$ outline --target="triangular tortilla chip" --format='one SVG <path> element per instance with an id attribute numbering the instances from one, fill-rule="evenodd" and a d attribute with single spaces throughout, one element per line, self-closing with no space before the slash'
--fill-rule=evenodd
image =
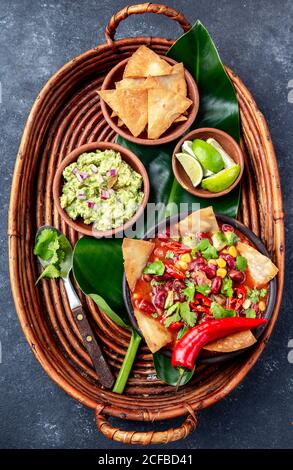
<path id="1" fill-rule="evenodd" d="M 131 291 L 133 291 L 135 287 L 137 281 L 141 275 L 143 270 L 147 263 L 148 259 L 154 248 L 155 244 L 151 242 L 143 240 L 137 240 L 128 238 L 124 238 L 122 245 L 122 250 L 124 261 L 124 265 L 125 273 L 128 284 Z"/>
<path id="2" fill-rule="evenodd" d="M 130 58 L 124 70 L 123 78 L 132 77 L 146 77 L 150 75 L 155 76 L 165 75 L 171 73 L 172 67 L 165 60 L 161 59 L 159 55 L 144 45 L 140 46 Z"/>
<path id="3" fill-rule="evenodd" d="M 187 119 L 187 117 L 183 115 L 180 115 L 174 122 L 174 123 L 186 121 Z"/>
<path id="4" fill-rule="evenodd" d="M 174 74 L 181 73 L 179 74 L 184 74 L 184 66 L 182 62 L 180 63 L 176 63 L 173 67 L 172 65 L 172 69 L 171 73 Z"/>
<path id="5" fill-rule="evenodd" d="M 256 339 L 250 330 L 239 332 L 220 339 L 206 345 L 203 349 L 210 351 L 222 353 L 226 353 L 235 351 L 249 347 L 256 343 Z"/>
<path id="6" fill-rule="evenodd" d="M 176 74 L 171 74 L 158 77 L 149 77 L 145 80 L 145 84 L 144 84 L 146 88 L 164 88 L 174 93 L 179 94 L 185 96 L 187 95 L 187 88 L 184 74 L 178 73 Z"/>
<path id="7" fill-rule="evenodd" d="M 100 96 L 112 109 L 124 123 L 128 128 L 135 138 L 145 129 L 148 118 L 147 106 L 148 100 L 147 91 L 140 89 L 119 89 L 117 90 L 101 90 L 98 92 Z"/>
<path id="8" fill-rule="evenodd" d="M 145 78 L 124 78 L 124 79 L 115 83 L 116 89 L 125 88 L 135 88 L 139 89 L 140 88 L 144 88 L 144 84 L 146 80 Z"/>
<path id="9" fill-rule="evenodd" d="M 137 309 L 134 309 L 135 316 L 139 327 L 150 350 L 154 353 L 172 341 L 172 337 L 168 329 L 163 326 L 159 321 L 145 314 Z"/>
<path id="10" fill-rule="evenodd" d="M 191 100 L 183 96 L 172 92 L 163 88 L 148 89 L 148 138 L 153 139 L 159 138 L 171 125 L 192 103 Z"/>
<path id="11" fill-rule="evenodd" d="M 275 277 L 278 272 L 278 268 L 274 264 L 268 257 L 260 253 L 258 250 L 251 246 L 241 242 L 238 242 L 236 246 L 237 249 L 242 256 L 246 258 L 250 274 L 254 281 L 256 287 L 261 286 L 267 283 Z"/>
<path id="12" fill-rule="evenodd" d="M 179 232 L 181 236 L 189 234 L 194 234 L 198 232 L 209 232 L 214 233 L 218 231 L 219 227 L 212 206 L 201 209 L 197 211 L 193 212 L 179 222 L 175 227 Z"/>

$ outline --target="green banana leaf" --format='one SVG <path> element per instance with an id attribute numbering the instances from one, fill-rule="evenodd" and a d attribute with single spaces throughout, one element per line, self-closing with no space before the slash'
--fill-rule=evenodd
<path id="1" fill-rule="evenodd" d="M 81 290 L 87 295 L 96 294 L 101 297 L 108 304 L 108 308 L 118 312 L 122 318 L 126 318 L 125 309 L 123 301 L 122 292 L 123 260 L 121 247 L 122 239 L 97 239 L 90 237 L 83 237 L 76 243 L 73 254 L 73 274 Z"/>

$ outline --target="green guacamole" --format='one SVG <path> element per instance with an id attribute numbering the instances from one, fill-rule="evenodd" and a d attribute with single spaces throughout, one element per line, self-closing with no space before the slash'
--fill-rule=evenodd
<path id="1" fill-rule="evenodd" d="M 107 150 L 103 151 L 97 150 L 97 151 L 80 155 L 77 161 L 64 168 L 63 175 L 65 182 L 62 189 L 61 202 L 61 206 L 74 221 L 79 217 L 83 219 L 85 224 L 94 224 L 95 229 L 102 231 L 118 227 L 130 219 L 135 213 L 142 202 L 143 197 L 142 186 L 142 176 L 133 170 L 127 163 L 122 160 L 120 153 L 112 150 Z"/>

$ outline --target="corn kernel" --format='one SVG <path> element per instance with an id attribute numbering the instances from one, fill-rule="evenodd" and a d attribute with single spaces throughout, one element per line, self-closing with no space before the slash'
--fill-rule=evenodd
<path id="1" fill-rule="evenodd" d="M 208 264 L 218 265 L 217 264 L 217 260 L 214 259 L 210 259 L 208 262 Z"/>
<path id="2" fill-rule="evenodd" d="M 224 268 L 220 268 L 217 270 L 217 274 L 216 272 L 217 276 L 218 276 L 222 278 L 224 278 L 227 274 L 227 270 Z"/>
<path id="3" fill-rule="evenodd" d="M 188 264 L 186 262 L 179 260 L 181 261 L 179 261 L 174 265 L 180 269 L 187 270 L 188 268 Z"/>
<path id="4" fill-rule="evenodd" d="M 220 268 L 224 268 L 226 265 L 226 261 L 222 258 L 218 258 L 217 260 L 217 264 L 219 267 Z"/>
<path id="5" fill-rule="evenodd" d="M 264 301 L 260 301 L 258 305 L 259 309 L 261 312 L 265 311 L 266 307 L 266 305 Z"/>
<path id="6" fill-rule="evenodd" d="M 187 254 L 183 254 L 180 258 L 180 262 L 181 261 L 188 263 L 191 262 L 191 258 L 190 254 L 186 253 Z"/>
<path id="7" fill-rule="evenodd" d="M 236 258 L 237 256 L 237 251 L 235 247 L 236 246 L 231 246 L 230 248 L 229 246 L 228 252 L 232 257 Z"/>
<path id="8" fill-rule="evenodd" d="M 140 297 L 138 293 L 134 293 L 133 295 L 133 299 L 138 299 Z"/>

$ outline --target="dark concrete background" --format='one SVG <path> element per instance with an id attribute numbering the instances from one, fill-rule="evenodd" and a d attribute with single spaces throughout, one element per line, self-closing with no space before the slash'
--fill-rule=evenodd
<path id="1" fill-rule="evenodd" d="M 50 380 L 33 356 L 19 326 L 11 296 L 7 260 L 7 215 L 12 173 L 19 142 L 26 119 L 36 95 L 53 73 L 69 59 L 104 41 L 103 32 L 107 21 L 114 12 L 130 2 L 107 0 L 45 0 L 0 0 L 0 77 L 3 101 L 0 106 L 0 123 L 1 223 L 1 271 L 0 275 L 1 295 L 0 336 L 2 348 L 2 362 L 0 366 L 0 448 L 117 448 L 121 447 L 97 434 L 93 418 L 93 413 L 71 399 Z M 282 182 L 282 188 L 287 218 L 287 263 L 286 286 L 281 313 L 272 337 L 263 355 L 249 375 L 235 391 L 215 406 L 201 413 L 199 429 L 186 440 L 169 446 L 175 448 L 292 448 L 293 416 L 293 365 L 288 362 L 288 340 L 293 337 L 292 306 L 293 278 L 293 243 L 290 237 L 293 225 L 292 188 L 293 175 L 292 158 L 293 141 L 292 128 L 293 105 L 288 102 L 288 81 L 293 78 L 292 59 L 293 43 L 292 32 L 293 2 L 268 0 L 197 0 L 168 0 L 169 5 L 182 10 L 191 21 L 199 18 L 206 26 L 215 40 L 223 60 L 237 72 L 252 92 L 268 121 L 277 153 Z M 119 29 L 118 36 L 145 35 L 176 37 L 180 31 L 176 24 L 162 17 L 147 15 L 126 20 Z"/>

